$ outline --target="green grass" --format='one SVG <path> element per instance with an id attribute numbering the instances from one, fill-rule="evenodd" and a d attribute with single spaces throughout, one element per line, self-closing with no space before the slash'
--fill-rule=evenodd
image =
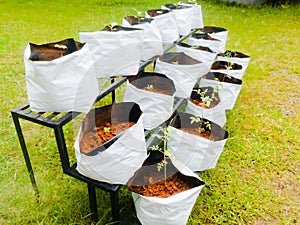
<path id="1" fill-rule="evenodd" d="M 251 55 L 251 61 L 243 80 L 243 87 L 234 109 L 228 112 L 227 128 L 230 136 L 216 168 L 201 174 L 202 179 L 206 182 L 206 186 L 201 193 L 190 217 L 189 224 L 299 224 L 300 180 L 299 174 L 300 156 L 299 126 L 300 122 L 300 76 L 299 38 L 300 34 L 300 6 L 284 8 L 231 6 L 201 1 L 205 25 L 212 25 L 227 28 L 229 32 L 227 48 Z M 159 8 L 163 1 L 106 1 L 95 0 L 87 1 L 41 1 L 1 0 L 0 5 L 0 61 L 1 99 L 0 184 L 0 224 L 91 224 L 89 217 L 89 203 L 85 184 L 63 174 L 61 168 L 53 133 L 48 129 L 24 121 L 22 124 L 26 130 L 25 135 L 40 192 L 40 201 L 36 202 L 9 110 L 27 102 L 23 60 L 23 52 L 28 42 L 41 43 L 56 41 L 69 37 L 73 37 L 78 40 L 78 32 L 85 30 L 96 30 L 113 21 L 120 22 L 122 17 L 134 14 L 133 7 L 141 11 L 153 8 Z M 110 220 L 108 195 L 98 190 L 98 195 L 100 224 L 106 224 Z M 72 151 L 75 132 L 71 123 L 64 128 L 67 135 L 67 145 L 71 150 L 72 160 L 75 160 Z M 121 205 L 125 206 L 130 203 L 130 194 L 124 189 L 121 193 Z"/>

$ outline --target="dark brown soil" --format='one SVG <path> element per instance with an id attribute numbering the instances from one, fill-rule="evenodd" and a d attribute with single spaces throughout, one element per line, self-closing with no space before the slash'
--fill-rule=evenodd
<path id="1" fill-rule="evenodd" d="M 177 113 L 173 120 L 171 121 L 170 126 L 171 126 L 188 133 L 214 141 L 217 141 L 222 140 L 228 137 L 228 132 L 226 131 L 218 125 L 204 118 L 203 118 L 192 123 L 192 120 L 191 120 L 194 115 L 187 113 L 179 113 L 181 112 Z"/>
<path id="2" fill-rule="evenodd" d="M 152 10 L 148 10 L 147 12 L 150 17 L 154 17 L 170 12 L 167 10 L 158 9 L 154 9 Z"/>
<path id="3" fill-rule="evenodd" d="M 181 128 L 179 129 L 185 132 L 205 138 L 209 140 L 215 141 L 219 140 L 219 138 L 214 136 L 215 135 L 212 135 L 210 130 L 201 129 L 201 132 L 199 132 L 199 128 Z"/>
<path id="4" fill-rule="evenodd" d="M 209 109 L 214 107 L 220 102 L 217 100 L 213 100 L 210 104 L 209 106 L 208 106 L 204 104 L 203 103 L 200 99 L 193 99 L 192 102 L 196 105 L 203 108 Z"/>
<path id="5" fill-rule="evenodd" d="M 80 142 L 80 151 L 86 154 L 90 152 L 104 143 L 110 140 L 118 134 L 123 131 L 127 129 L 135 124 L 134 122 L 121 122 L 115 121 L 111 124 L 110 122 L 104 122 L 98 126 L 93 129 L 93 130 L 86 133 L 82 138 Z M 105 132 L 106 129 L 109 129 L 109 131 Z"/>
<path id="6" fill-rule="evenodd" d="M 204 108 L 209 109 L 214 107 L 218 104 L 220 103 L 220 98 L 217 91 L 211 87 L 209 86 L 210 87 L 194 88 L 193 90 L 190 97 L 193 103 L 198 106 Z M 209 97 L 210 98 L 210 102 L 209 106 L 203 102 L 201 97 L 202 95 L 203 93 L 205 97 Z M 207 102 L 208 104 L 208 101 Z"/>
<path id="7" fill-rule="evenodd" d="M 156 93 L 168 95 L 172 95 L 172 92 L 168 90 L 164 90 L 157 88 L 156 89 L 153 85 L 153 89 L 150 89 L 146 87 L 142 89 L 144 90 Z"/>
<path id="8" fill-rule="evenodd" d="M 131 84 L 140 89 L 157 93 L 159 93 L 172 96 L 175 92 L 175 87 L 173 81 L 162 74 L 150 72 L 140 72 L 138 75 L 130 77 L 128 79 Z M 152 88 L 147 88 L 150 86 Z"/>
<path id="9" fill-rule="evenodd" d="M 242 81 L 239 79 L 232 77 L 231 77 L 226 74 L 215 72 L 213 73 L 209 72 L 209 73 L 203 76 L 202 78 L 212 80 L 218 79 L 218 81 L 223 82 L 235 84 L 242 84 Z"/>
<path id="10" fill-rule="evenodd" d="M 217 61 L 212 64 L 211 69 L 216 70 L 238 70 L 242 69 L 242 66 L 238 64 L 234 63 L 232 63 L 224 61 Z"/>
<path id="11" fill-rule="evenodd" d="M 192 189 L 196 185 L 190 182 L 187 182 L 184 175 L 183 175 L 179 172 L 178 172 L 173 175 L 167 178 L 166 181 L 162 180 L 156 183 L 154 182 L 155 178 L 151 177 L 152 176 L 146 177 L 146 176 L 143 178 L 148 180 L 145 182 L 149 184 L 147 185 L 129 187 L 130 190 L 144 196 L 151 197 L 153 197 L 166 198 L 186 190 Z"/>
<path id="12" fill-rule="evenodd" d="M 244 54 L 240 52 L 226 50 L 224 53 L 219 53 L 218 56 L 226 57 L 230 57 L 243 58 L 249 58 L 249 56 Z"/>
<path id="13" fill-rule="evenodd" d="M 37 44 L 30 43 L 31 53 L 29 59 L 33 61 L 50 61 L 72 53 L 73 52 L 79 50 L 83 47 L 84 43 L 77 42 L 70 38 L 59 42 L 50 43 L 39 45 L 35 45 Z"/>

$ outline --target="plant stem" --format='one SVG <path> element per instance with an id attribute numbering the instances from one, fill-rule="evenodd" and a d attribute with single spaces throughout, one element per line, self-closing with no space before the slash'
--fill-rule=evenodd
<path id="1" fill-rule="evenodd" d="M 167 142 L 167 135 L 165 132 L 164 136 L 165 134 L 164 141 L 164 152 L 163 156 L 164 154 L 164 160 L 163 158 L 164 162 L 164 177 L 165 187 L 166 185 L 166 181 L 167 177 L 166 179 L 167 175 L 166 170 L 167 170 L 166 165 L 167 164 L 166 160 L 166 156 Z"/>

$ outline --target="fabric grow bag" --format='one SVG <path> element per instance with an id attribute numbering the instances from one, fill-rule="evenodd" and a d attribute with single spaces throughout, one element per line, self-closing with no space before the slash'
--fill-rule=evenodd
<path id="1" fill-rule="evenodd" d="M 194 86 L 198 81 L 202 75 L 206 74 L 208 70 L 203 63 L 189 56 L 182 52 L 177 52 L 173 53 L 166 53 L 162 55 L 157 58 L 154 71 L 158 73 L 164 74 L 168 77 L 174 81 L 176 91 L 175 93 L 175 97 L 188 98 Z"/>
<path id="2" fill-rule="evenodd" d="M 130 16 L 123 18 L 122 25 L 122 26 L 127 27 L 131 27 L 136 28 L 143 29 L 143 42 L 141 52 L 141 59 L 143 60 L 147 60 L 153 57 L 154 56 L 159 55 L 163 53 L 163 47 L 161 34 L 158 28 L 155 20 L 150 18 L 139 18 L 131 16 Z"/>
<path id="3" fill-rule="evenodd" d="M 141 108 L 144 113 L 143 124 L 146 130 L 150 130 L 155 128 L 168 119 L 171 115 L 173 111 L 174 96 L 175 90 L 174 82 L 163 74 L 156 73 L 150 72 L 141 72 L 135 77 L 131 77 L 127 83 L 123 101 L 135 102 L 140 105 Z M 154 92 L 145 88 L 149 85 L 155 87 L 159 92 Z"/>
<path id="4" fill-rule="evenodd" d="M 228 137 L 228 132 L 215 123 L 209 121 L 204 118 L 204 121 L 208 121 L 211 125 L 211 137 L 213 134 L 214 140 L 210 140 L 203 137 L 180 130 L 180 128 L 194 128 L 196 129 L 200 126 L 196 123 L 191 124 L 191 117 L 196 115 L 186 113 L 177 113 L 171 122 L 169 128 L 172 134 L 169 138 L 168 146 L 172 149 L 175 158 L 179 160 L 189 168 L 194 171 L 202 171 L 210 169 L 215 168 L 218 160 L 223 150 Z"/>
<path id="5" fill-rule="evenodd" d="M 220 72 L 226 74 L 231 77 L 237 78 L 238 79 L 242 79 L 243 76 L 245 72 L 245 69 L 239 64 L 226 61 L 215 61 L 212 65 L 210 69 L 210 72 Z"/>
<path id="6" fill-rule="evenodd" d="M 176 173 L 180 173 L 188 182 L 192 182 L 194 187 L 188 190 L 183 191 L 166 198 L 144 196 L 133 191 L 132 187 L 140 185 L 148 185 L 145 181 L 144 176 L 149 176 L 153 173 L 157 173 L 157 168 L 156 164 L 147 164 L 137 171 L 134 176 L 129 181 L 127 185 L 128 189 L 132 191 L 132 195 L 137 215 L 138 218 L 143 225 L 151 225 L 155 224 L 160 225 L 184 225 L 187 223 L 189 216 L 199 194 L 204 186 L 204 183 L 198 176 L 177 160 L 172 160 L 167 163 L 167 178 Z"/>
<path id="7" fill-rule="evenodd" d="M 95 69 L 94 68 L 88 44 L 80 43 L 73 40 L 75 39 L 67 39 L 62 41 L 38 45 L 31 43 L 28 44 L 24 52 L 24 60 L 26 79 L 26 87 L 31 110 L 38 112 L 67 112 L 71 111 L 86 112 L 91 108 L 99 92 Z"/>
<path id="8" fill-rule="evenodd" d="M 193 58 L 199 61 L 203 62 L 204 66 L 209 70 L 215 59 L 217 55 L 217 52 L 212 51 L 210 48 L 201 46 L 193 46 L 183 43 L 178 43 L 180 44 L 176 44 L 176 52 L 183 52 Z"/>
<path id="9" fill-rule="evenodd" d="M 242 73 L 244 74 L 249 64 L 250 60 L 250 56 L 247 55 L 243 53 L 235 51 L 229 50 L 227 50 L 223 53 L 219 53 L 216 58 L 216 61 L 225 61 L 241 65 L 242 67 Z"/>
<path id="10" fill-rule="evenodd" d="M 209 72 L 201 78 L 200 83 L 200 87 L 213 86 L 211 87 L 221 86 L 218 93 L 223 102 L 225 109 L 229 109 L 229 110 L 233 109 L 241 89 L 242 85 L 242 80 L 232 77 L 228 76 L 227 74 L 215 72 L 214 73 L 210 72 Z"/>
<path id="11" fill-rule="evenodd" d="M 193 4 L 185 3 L 179 3 L 180 6 L 192 6 L 193 10 L 192 15 L 193 13 L 193 17 L 192 22 L 193 20 L 192 28 L 202 28 L 204 27 L 203 23 L 204 24 L 203 20 L 202 11 L 201 5 L 197 4 L 198 3 Z"/>
<path id="12" fill-rule="evenodd" d="M 219 39 L 211 37 L 210 35 L 203 33 L 193 33 L 191 37 L 187 38 L 187 44 L 194 46 L 200 46 L 207 47 L 216 52 L 224 52 L 224 48 L 222 47 L 223 43 Z"/>
<path id="13" fill-rule="evenodd" d="M 186 4 L 177 4 L 179 5 L 171 4 L 167 4 L 163 6 L 162 5 L 162 9 L 172 10 L 172 11 L 174 14 L 178 30 L 179 35 L 187 35 L 193 28 L 197 28 L 195 26 L 195 21 L 193 20 L 200 20 L 202 17 L 202 15 L 197 18 L 195 17 L 194 13 L 196 5 Z"/>
<path id="14" fill-rule="evenodd" d="M 219 51 L 217 52 L 224 52 L 226 47 L 226 45 L 228 34 L 228 30 L 224 28 L 220 27 L 210 26 L 205 26 L 201 29 L 200 30 L 206 34 L 207 34 L 213 38 L 220 40 L 221 44 L 220 42 Z"/>
<path id="15" fill-rule="evenodd" d="M 207 90 L 207 91 L 206 95 L 211 96 L 214 90 L 211 86 L 207 86 L 209 87 L 194 88 L 192 92 L 189 100 L 188 100 L 185 112 L 186 112 L 190 114 L 196 115 L 199 117 L 203 117 L 219 125 L 220 127 L 224 127 L 224 126 L 226 122 L 226 105 L 221 97 L 219 96 L 218 92 L 213 95 L 215 95 L 218 102 L 216 105 L 210 108 L 206 108 L 195 104 L 192 100 L 200 100 L 200 96 L 199 92 L 201 92 Z"/>
<path id="16" fill-rule="evenodd" d="M 171 44 L 177 40 L 179 36 L 178 30 L 174 13 L 172 11 L 166 10 L 156 9 L 152 9 L 154 10 L 149 10 L 145 13 L 145 17 L 149 18 L 153 18 L 156 22 L 158 28 L 160 32 L 162 37 L 162 41 L 164 45 L 168 45 Z"/>
<path id="17" fill-rule="evenodd" d="M 143 116 L 142 112 L 137 104 L 132 102 L 127 102 L 125 103 L 118 103 L 91 110 L 86 116 L 84 120 L 75 142 L 75 150 L 77 162 L 77 168 L 78 172 L 92 179 L 109 183 L 118 184 L 123 184 L 127 183 L 128 179 L 133 176 L 134 172 L 142 165 L 147 156 L 146 147 L 146 143 L 144 135 L 144 128 L 142 122 Z M 94 136 L 95 128 L 105 121 L 109 121 L 113 124 L 120 122 L 134 122 L 134 125 L 123 131 L 110 140 L 104 143 L 97 144 L 93 141 L 96 137 Z M 85 151 L 87 147 L 90 151 Z"/>
<path id="18" fill-rule="evenodd" d="M 88 32 L 81 32 L 79 33 L 81 41 L 89 43 L 91 53 L 94 63 L 98 78 L 109 77 L 121 75 L 127 76 L 134 75 L 138 74 L 139 65 L 141 58 L 141 52 L 143 40 L 143 30 L 141 29 L 118 26 L 115 26 L 111 29 L 107 27 L 100 31 Z"/>

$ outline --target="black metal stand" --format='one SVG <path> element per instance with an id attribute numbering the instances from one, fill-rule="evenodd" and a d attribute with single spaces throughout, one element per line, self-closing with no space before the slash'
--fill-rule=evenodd
<path id="1" fill-rule="evenodd" d="M 70 176 L 87 183 L 91 213 L 92 218 L 96 223 L 98 220 L 96 194 L 95 188 L 96 187 L 110 193 L 112 216 L 113 221 L 120 221 L 119 206 L 119 199 L 118 192 L 122 185 L 116 184 L 111 184 L 94 180 L 84 176 L 76 171 L 76 163 L 70 167 L 70 163 L 64 135 L 63 126 L 80 114 L 76 112 L 70 112 L 65 114 L 61 113 L 42 113 L 35 113 L 31 111 L 29 105 L 27 104 L 11 111 L 12 116 L 23 154 L 32 185 L 36 196 L 39 197 L 39 193 L 28 151 L 19 119 L 22 119 L 45 126 L 53 129 L 56 141 L 62 167 L 64 173 Z M 112 84 L 99 95 L 98 99 L 102 98 L 112 92 L 112 102 L 114 102 L 115 98 L 114 90 L 127 80 L 123 78 L 116 82 L 112 79 Z"/>
<path id="2" fill-rule="evenodd" d="M 64 135 L 63 127 L 81 113 L 76 112 L 60 113 L 56 112 L 50 113 L 36 113 L 30 110 L 29 104 L 25 104 L 11 111 L 12 116 L 15 127 L 26 164 L 27 169 L 29 173 L 31 183 L 35 192 L 35 194 L 39 199 L 39 193 L 28 151 L 20 123 L 20 119 L 24 119 L 33 123 L 52 128 L 54 132 L 61 163 L 63 172 L 64 173 L 81 181 L 87 183 L 91 215 L 92 219 L 97 223 L 98 219 L 96 193 L 96 187 L 109 193 L 110 193 L 112 217 L 112 220 L 118 222 L 120 221 L 119 197 L 118 192 L 122 185 L 116 184 L 111 184 L 94 180 L 80 174 L 76 169 L 77 164 L 76 163 L 71 166 L 70 163 Z M 115 99 L 115 90 L 120 86 L 127 81 L 127 77 L 122 77 L 116 81 L 114 78 L 110 78 L 111 83 L 108 87 L 101 91 L 95 102 L 100 100 L 110 93 L 112 94 L 112 103 Z M 164 52 L 171 50 L 176 44 L 181 42 L 188 37 L 197 31 L 199 29 L 195 29 L 189 34 L 181 38 L 170 46 Z M 140 71 L 144 70 L 145 67 L 155 60 L 156 56 L 146 61 L 140 66 Z M 178 100 L 174 108 L 177 109 L 183 100 Z"/>

